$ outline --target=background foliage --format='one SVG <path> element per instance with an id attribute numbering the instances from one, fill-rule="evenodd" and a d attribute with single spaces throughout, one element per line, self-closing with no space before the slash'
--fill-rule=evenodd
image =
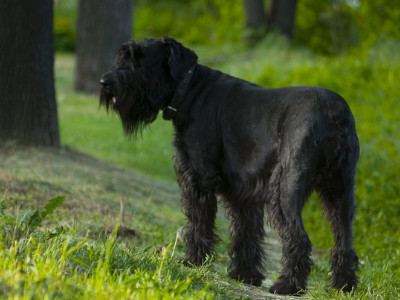
<path id="1" fill-rule="evenodd" d="M 304 46 L 317 53 L 330 56 L 373 47 L 377 42 L 387 39 L 400 39 L 400 34 L 397 23 L 400 18 L 400 0 L 394 0 L 389 2 L 382 0 L 363 1 L 351 0 L 303 0 L 298 2 L 295 23 L 294 43 L 299 46 Z M 242 44 L 244 37 L 244 24 L 243 4 L 241 0 L 190 0 L 186 1 L 180 0 L 159 1 L 153 0 L 136 0 L 135 5 L 134 29 L 131 35 L 136 39 L 141 39 L 147 37 L 159 38 L 168 35 L 176 37 L 190 44 L 213 45 L 220 45 L 228 43 Z M 72 52 L 75 48 L 76 14 L 77 0 L 60 0 L 55 7 L 55 42 L 57 51 Z M 266 11 L 270 5 L 270 1 L 265 1 Z"/>

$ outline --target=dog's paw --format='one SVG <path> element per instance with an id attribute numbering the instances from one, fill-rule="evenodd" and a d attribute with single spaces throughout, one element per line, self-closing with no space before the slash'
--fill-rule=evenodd
<path id="1" fill-rule="evenodd" d="M 289 285 L 284 282 L 276 282 L 269 290 L 270 293 L 275 294 L 286 295 L 297 296 L 301 297 L 304 293 L 304 289 L 300 288 L 301 287 L 293 286 Z"/>

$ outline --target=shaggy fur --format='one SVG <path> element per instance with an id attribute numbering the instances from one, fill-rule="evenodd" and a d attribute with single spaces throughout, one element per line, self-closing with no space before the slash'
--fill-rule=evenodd
<path id="1" fill-rule="evenodd" d="M 352 114 L 344 99 L 330 90 L 308 86 L 267 89 L 198 64 L 196 54 L 173 39 L 168 37 L 162 40 L 146 39 L 138 43 L 131 41 L 123 45 L 119 51 L 112 71 L 101 78 L 100 104 L 112 109 L 120 115 L 126 133 L 134 135 L 157 118 L 160 109 L 164 112 L 167 119 L 171 118 L 175 130 L 174 149 L 175 170 L 182 193 L 182 205 L 187 218 L 186 232 L 184 238 L 186 245 L 186 260 L 198 266 L 209 256 L 214 254 L 218 239 L 215 226 L 218 199 L 226 209 L 231 221 L 230 231 L 231 239 L 229 277 L 259 286 L 265 277 L 264 261 L 266 257 L 264 250 L 265 233 L 264 228 L 266 210 L 269 222 L 278 233 L 282 241 L 282 273 L 270 290 L 273 293 L 298 295 L 306 289 L 312 263 L 310 256 L 312 248 L 302 220 L 302 209 L 314 189 L 320 197 L 325 214 L 330 223 L 334 238 L 334 244 L 331 255 L 331 287 L 349 292 L 357 287 L 358 258 L 352 247 L 352 225 L 355 213 L 354 187 L 357 161 L 359 157 L 359 144 Z M 188 81 L 187 72 L 194 67 L 194 72 Z"/>

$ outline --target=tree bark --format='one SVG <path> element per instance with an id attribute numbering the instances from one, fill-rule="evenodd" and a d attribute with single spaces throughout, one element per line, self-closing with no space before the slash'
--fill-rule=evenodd
<path id="1" fill-rule="evenodd" d="M 246 23 L 246 27 L 250 29 L 258 29 L 266 25 L 266 16 L 264 8 L 264 4 L 263 0 L 243 0 L 245 17 Z"/>
<path id="2" fill-rule="evenodd" d="M 13 140 L 20 144 L 32 146 L 53 146 L 58 147 L 60 143 L 54 85 L 54 73 L 53 68 L 54 62 L 53 27 L 53 0 L 42 0 L 38 1 L 24 0 L 0 0 L 0 7 L 0 134 L 0 141 Z"/>
<path id="3" fill-rule="evenodd" d="M 79 5 L 79 12 L 77 28 L 76 55 L 75 90 L 90 94 L 97 94 L 100 88 L 99 81 L 101 75 L 109 71 L 113 64 L 117 51 L 121 44 L 132 38 L 133 0 L 103 0 L 99 2 L 98 0 L 80 0 Z"/>
<path id="4" fill-rule="evenodd" d="M 268 22 L 269 26 L 278 31 L 287 37 L 291 39 L 293 35 L 293 31 L 295 18 L 295 13 L 297 4 L 297 0 L 272 0 L 271 10 L 269 15 Z"/>

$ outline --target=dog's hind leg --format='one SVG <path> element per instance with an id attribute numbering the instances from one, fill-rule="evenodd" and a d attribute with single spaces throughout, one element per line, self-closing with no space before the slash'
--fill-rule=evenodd
<path id="1" fill-rule="evenodd" d="M 358 280 L 356 274 L 358 267 L 358 258 L 355 251 L 351 246 L 353 237 L 352 232 L 352 224 L 355 213 L 354 186 L 354 177 L 346 179 L 343 174 L 337 174 L 336 178 L 330 178 L 326 180 L 327 184 L 320 189 L 319 191 L 325 214 L 331 225 L 332 232 L 334 237 L 334 245 L 331 254 L 330 262 L 331 268 L 331 287 L 342 291 L 350 292 L 356 289 Z"/>
<path id="2" fill-rule="evenodd" d="M 334 237 L 334 245 L 331 254 L 330 262 L 331 266 L 331 287 L 346 292 L 350 292 L 356 289 L 358 281 L 356 273 L 358 269 L 358 258 L 355 251 L 352 247 L 352 241 L 353 237 L 352 226 L 353 220 L 355 216 L 355 195 L 354 197 L 356 168 L 359 155 L 359 145 L 354 128 L 350 128 L 342 127 L 346 134 L 342 134 L 339 140 L 330 141 L 329 146 L 324 148 L 326 157 L 330 158 L 328 162 L 324 176 L 317 185 L 316 189 L 320 196 L 324 211 L 327 218 L 331 225 L 331 229 Z M 335 152 L 325 150 L 334 148 Z"/>
<path id="3" fill-rule="evenodd" d="M 230 198 L 228 209 L 228 213 L 231 218 L 231 224 L 230 228 L 231 238 L 231 248 L 230 250 L 231 264 L 228 270 L 230 277 L 248 284 L 258 286 L 262 286 L 262 281 L 265 277 L 263 273 L 265 272 L 263 262 L 265 258 L 264 246 L 265 242 L 264 219 L 265 202 L 257 203 L 233 201 Z"/>
<path id="4" fill-rule="evenodd" d="M 277 167 L 273 173 L 270 180 L 270 199 L 267 208 L 269 220 L 271 224 L 279 234 L 282 242 L 282 273 L 275 283 L 270 289 L 270 293 L 276 293 L 286 295 L 300 295 L 307 286 L 307 279 L 311 271 L 312 261 L 310 257 L 312 248 L 311 243 L 303 225 L 301 213 L 304 205 L 310 193 L 310 188 L 305 188 L 306 180 L 299 180 L 305 175 L 295 172 L 296 166 L 291 166 L 291 170 L 290 174 L 285 174 L 281 167 Z"/>

